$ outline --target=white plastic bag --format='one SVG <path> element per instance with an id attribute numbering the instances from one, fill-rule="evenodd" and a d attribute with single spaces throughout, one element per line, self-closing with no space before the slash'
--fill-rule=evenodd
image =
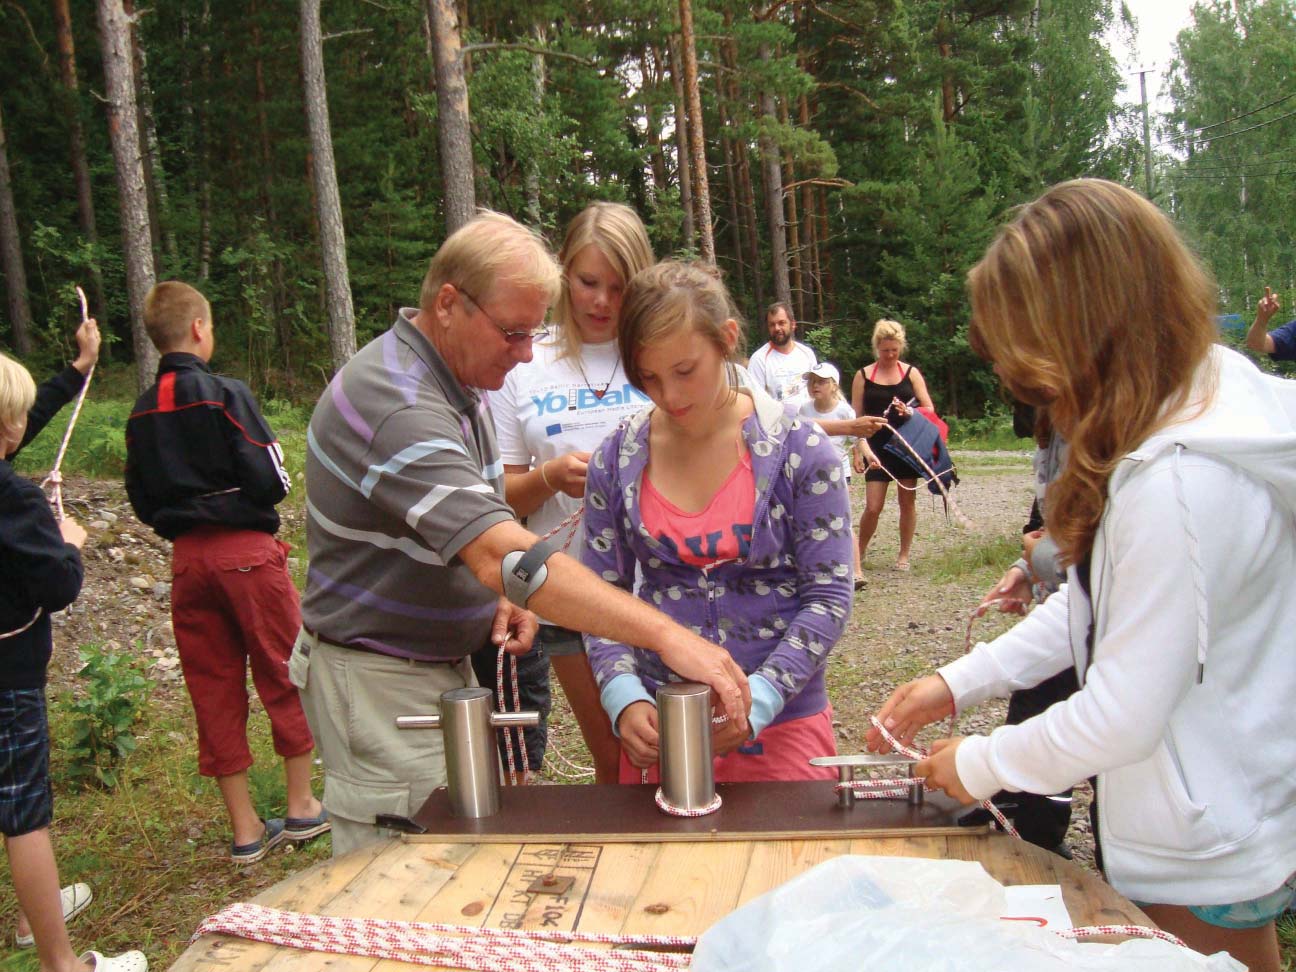
<path id="1" fill-rule="evenodd" d="M 1003 887 L 976 862 L 887 857 L 843 856 L 828 861 L 744 905 L 711 927 L 698 941 L 691 968 L 696 972 L 831 972 L 865 967 L 925 970 L 929 972 L 1063 972 L 1070 970 L 1157 972 L 1245 972 L 1245 967 L 1222 952 L 1210 957 L 1157 940 L 1130 940 L 1117 945 L 1076 942 L 1037 927 L 999 920 L 1005 909 Z"/>

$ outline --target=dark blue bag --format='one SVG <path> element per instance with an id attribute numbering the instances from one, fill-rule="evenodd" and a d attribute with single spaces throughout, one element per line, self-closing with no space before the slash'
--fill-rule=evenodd
<path id="1" fill-rule="evenodd" d="M 894 427 L 893 436 L 881 447 L 914 469 L 918 478 L 926 479 L 929 491 L 939 495 L 943 494 L 942 485 L 946 489 L 958 483 L 957 473 L 947 448 L 936 425 L 915 409 L 902 424 Z M 898 438 L 903 439 L 926 463 L 936 478 L 929 478 L 930 474 L 919 466 L 913 455 Z"/>

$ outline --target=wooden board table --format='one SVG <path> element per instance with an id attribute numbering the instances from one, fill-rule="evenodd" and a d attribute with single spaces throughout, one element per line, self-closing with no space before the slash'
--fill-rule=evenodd
<path id="1" fill-rule="evenodd" d="M 384 841 L 293 875 L 253 899 L 271 907 L 317 914 L 511 928 L 551 928 L 620 934 L 698 935 L 738 906 L 833 856 L 858 854 L 975 860 L 1003 884 L 1058 884 L 1074 924 L 1152 924 L 1144 914 L 1097 877 L 1037 847 L 1003 835 L 936 826 L 891 834 L 868 823 L 892 801 L 871 801 L 844 813 L 861 815 L 858 831 L 811 836 L 745 835 L 740 840 L 707 831 L 690 838 L 676 833 L 665 840 L 622 833 L 609 839 L 451 833 Z M 326 967 L 332 972 L 391 972 L 428 966 L 300 951 L 215 934 L 197 941 L 172 966 L 173 972 L 302 972 Z M 530 790 L 530 800 L 547 790 L 568 790 L 566 795 L 546 799 L 588 802 L 590 787 L 540 787 L 506 792 L 514 803 Z M 549 874 L 574 879 L 569 891 L 560 896 L 527 891 L 535 880 Z"/>

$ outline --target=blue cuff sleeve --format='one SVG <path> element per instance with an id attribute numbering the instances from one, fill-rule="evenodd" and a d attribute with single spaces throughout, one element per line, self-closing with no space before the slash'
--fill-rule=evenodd
<path id="1" fill-rule="evenodd" d="M 1293 320 L 1268 333 L 1273 340 L 1275 348 L 1271 355 L 1272 360 L 1279 361 L 1289 361 L 1296 360 L 1296 320 Z"/>
<path id="2" fill-rule="evenodd" d="M 749 717 L 751 732 L 750 738 L 754 739 L 762 731 L 777 717 L 784 707 L 785 699 L 769 681 L 759 674 L 753 674 L 748 678 L 752 701 L 752 705 Z"/>
<path id="3" fill-rule="evenodd" d="M 631 704 L 638 701 L 645 701 L 655 705 L 654 699 L 647 691 L 638 677 L 630 673 L 623 673 L 615 677 L 606 684 L 600 694 L 600 701 L 611 721 L 614 734 L 619 737 L 617 730 L 617 720 L 622 711 Z"/>

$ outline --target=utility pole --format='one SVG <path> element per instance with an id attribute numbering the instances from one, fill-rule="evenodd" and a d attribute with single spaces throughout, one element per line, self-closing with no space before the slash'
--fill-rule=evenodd
<path id="1" fill-rule="evenodd" d="M 1145 195 L 1151 200 L 1153 192 L 1149 113 L 1146 83 L 1146 74 L 1151 73 L 1149 69 L 1139 70 L 1142 112 L 1144 152 L 1145 182 Z"/>

